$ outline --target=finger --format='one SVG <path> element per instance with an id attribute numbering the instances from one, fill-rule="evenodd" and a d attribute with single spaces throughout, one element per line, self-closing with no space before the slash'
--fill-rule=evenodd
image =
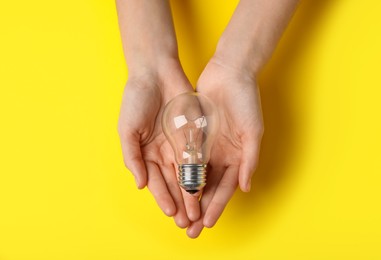
<path id="1" fill-rule="evenodd" d="M 202 219 L 200 219 L 195 222 L 191 223 L 191 224 L 187 229 L 186 233 L 188 237 L 194 239 L 198 237 L 201 233 L 204 227 Z"/>
<path id="2" fill-rule="evenodd" d="M 259 158 L 260 147 L 261 141 L 261 136 L 257 137 L 258 138 L 252 137 L 246 139 L 248 140 L 243 140 L 242 157 L 240 164 L 239 171 L 239 181 L 240 189 L 244 192 L 249 192 L 251 188 L 251 179 L 254 172 L 257 166 Z"/>
<path id="3" fill-rule="evenodd" d="M 204 227 L 203 220 L 203 218 L 208 207 L 215 193 L 219 183 L 225 170 L 219 170 L 211 169 L 208 175 L 207 185 L 205 186 L 200 202 L 201 213 L 201 217 L 196 221 L 194 222 L 188 227 L 187 232 L 188 237 L 193 238 L 197 238 L 201 233 Z"/>
<path id="4" fill-rule="evenodd" d="M 178 227 L 183 228 L 189 226 L 190 222 L 188 218 L 184 204 L 183 198 L 181 193 L 180 188 L 177 182 L 176 175 L 172 166 L 166 166 L 162 165 L 161 164 L 160 169 L 164 177 L 165 182 L 175 204 L 177 210 L 175 215 L 173 216 L 175 222 Z"/>
<path id="5" fill-rule="evenodd" d="M 234 166 L 230 166 L 226 171 L 218 186 L 212 199 L 206 211 L 203 222 L 204 226 L 209 228 L 214 226 L 217 221 L 221 215 L 229 201 L 233 195 L 238 185 L 238 167 Z"/>
<path id="6" fill-rule="evenodd" d="M 159 168 L 155 163 L 150 162 L 146 162 L 148 174 L 148 182 L 147 184 L 148 188 L 154 197 L 158 205 L 164 213 L 168 216 L 172 216 L 176 214 L 176 207 L 171 195 L 170 194 L 167 187 Z"/>
<path id="7" fill-rule="evenodd" d="M 198 220 L 194 222 L 188 227 L 187 232 L 188 237 L 193 238 L 197 238 L 201 233 L 204 227 L 203 220 L 203 218 L 208 207 L 212 199 L 216 189 L 216 187 L 206 187 L 201 198 L 200 204 L 201 210 L 201 216 Z"/>
<path id="8" fill-rule="evenodd" d="M 182 189 L 181 190 L 184 201 L 186 212 L 189 219 L 189 220 L 193 222 L 199 219 L 200 217 L 200 206 L 199 199 L 201 192 L 198 192 L 198 194 L 196 197 L 194 194 L 190 194 L 186 191 Z"/>
<path id="9" fill-rule="evenodd" d="M 122 150 L 125 165 L 130 171 L 134 176 L 137 187 L 140 189 L 144 188 L 147 184 L 147 172 L 146 167 L 143 160 L 140 148 L 139 138 L 133 134 L 125 133 L 127 134 L 120 135 Z"/>

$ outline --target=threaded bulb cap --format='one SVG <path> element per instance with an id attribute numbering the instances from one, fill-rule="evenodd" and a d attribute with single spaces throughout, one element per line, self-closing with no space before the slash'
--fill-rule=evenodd
<path id="1" fill-rule="evenodd" d="M 183 164 L 178 166 L 179 173 L 178 174 L 178 181 L 180 186 L 186 191 L 191 194 L 194 194 L 201 190 L 206 184 L 206 164 Z"/>

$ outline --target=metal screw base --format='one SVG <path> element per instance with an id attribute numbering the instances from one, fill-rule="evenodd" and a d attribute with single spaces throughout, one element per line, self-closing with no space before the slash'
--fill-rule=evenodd
<path id="1" fill-rule="evenodd" d="M 178 174 L 178 181 L 180 186 L 189 193 L 193 194 L 201 190 L 206 184 L 206 164 L 184 164 L 178 166 L 179 173 Z"/>

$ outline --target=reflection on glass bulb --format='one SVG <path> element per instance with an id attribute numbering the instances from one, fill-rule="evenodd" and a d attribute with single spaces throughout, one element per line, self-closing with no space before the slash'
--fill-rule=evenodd
<path id="1" fill-rule="evenodd" d="M 188 92 L 177 96 L 167 104 L 163 112 L 162 123 L 163 131 L 172 147 L 179 170 L 178 180 L 181 187 L 191 194 L 195 193 L 203 188 L 206 184 L 206 166 L 209 161 L 211 148 L 217 132 L 219 123 L 218 112 L 213 103 L 206 97 L 196 92 Z"/>

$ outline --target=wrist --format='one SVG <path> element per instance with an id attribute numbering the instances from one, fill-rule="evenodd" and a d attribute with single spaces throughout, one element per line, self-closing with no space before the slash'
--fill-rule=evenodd
<path id="1" fill-rule="evenodd" d="M 155 62 L 149 63 L 145 63 L 133 64 L 133 66 L 128 68 L 128 81 L 149 82 L 148 86 L 149 85 L 161 88 L 163 90 L 173 90 L 179 87 L 184 86 L 191 87 L 184 73 L 178 58 L 167 57 L 160 59 L 156 59 Z"/>
<path id="2" fill-rule="evenodd" d="M 154 57 L 144 56 L 138 57 L 132 60 L 127 61 L 128 72 L 129 78 L 153 77 L 158 80 L 168 75 L 168 71 L 174 68 L 181 67 L 180 63 L 178 58 L 169 55 L 165 55 L 159 54 L 161 55 L 153 56 Z"/>
<path id="3" fill-rule="evenodd" d="M 264 64 L 264 60 L 261 49 L 257 47 L 254 41 L 235 40 L 228 36 L 223 35 L 218 42 L 216 50 L 213 58 L 221 63 L 225 64 L 234 69 L 244 74 L 250 75 L 255 78 Z"/>

